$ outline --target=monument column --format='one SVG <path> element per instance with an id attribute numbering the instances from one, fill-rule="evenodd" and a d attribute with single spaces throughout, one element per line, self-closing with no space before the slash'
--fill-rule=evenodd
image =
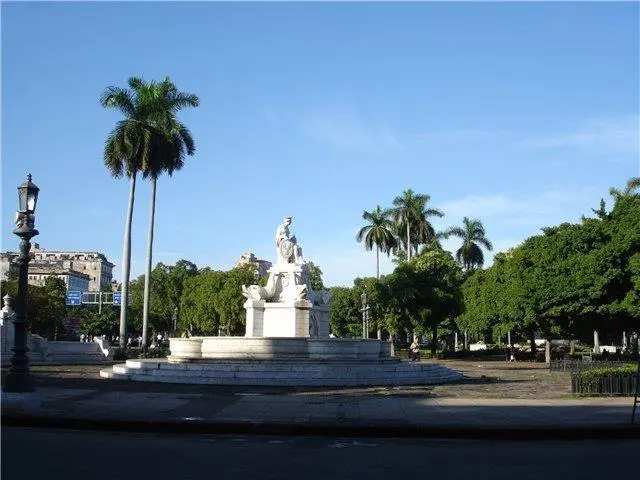
<path id="1" fill-rule="evenodd" d="M 245 337 L 262 337 L 264 330 L 264 318 L 265 302 L 261 300 L 258 301 L 249 299 L 245 302 L 244 307 L 246 310 L 246 330 Z"/>

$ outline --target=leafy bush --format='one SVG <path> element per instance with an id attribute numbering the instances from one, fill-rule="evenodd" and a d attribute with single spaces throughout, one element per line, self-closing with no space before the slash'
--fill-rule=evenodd
<path id="1" fill-rule="evenodd" d="M 619 367 L 614 367 L 596 368 L 583 371 L 577 374 L 577 376 L 582 383 L 587 387 L 592 387 L 598 384 L 602 378 L 612 376 L 631 376 L 636 375 L 638 366 L 630 363 Z"/>
<path id="2" fill-rule="evenodd" d="M 170 353 L 169 346 L 160 347 L 149 349 L 145 352 L 141 350 L 137 354 L 135 358 L 143 359 L 148 358 L 163 358 L 167 357 Z"/>

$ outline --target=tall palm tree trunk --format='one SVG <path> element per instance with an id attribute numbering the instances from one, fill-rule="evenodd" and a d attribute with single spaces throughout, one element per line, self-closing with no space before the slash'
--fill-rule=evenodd
<path id="1" fill-rule="evenodd" d="M 122 275 L 121 298 L 120 318 L 119 343 L 120 348 L 126 348 L 126 328 L 130 271 L 131 245 L 131 229 L 134 205 L 136 181 L 137 171 L 131 176 L 131 183 L 127 214 L 125 226 L 124 241 L 122 261 Z"/>
<path id="2" fill-rule="evenodd" d="M 150 280 L 152 264 L 152 249 L 153 245 L 154 223 L 155 211 L 156 189 L 157 178 L 152 176 L 151 185 L 151 200 L 149 226 L 148 235 L 147 258 L 145 276 L 143 308 L 143 321 L 142 344 L 142 348 L 146 349 L 147 345 L 148 323 L 149 302 L 150 292 Z"/>
<path id="3" fill-rule="evenodd" d="M 379 245 L 376 244 L 376 279 L 379 280 L 379 255 L 380 249 Z M 379 341 L 382 337 L 382 334 L 380 324 L 380 320 L 376 318 L 377 328 L 377 338 Z"/>
<path id="4" fill-rule="evenodd" d="M 411 253 L 410 234 L 410 223 L 407 219 L 407 261 L 410 261 L 411 259 Z"/>

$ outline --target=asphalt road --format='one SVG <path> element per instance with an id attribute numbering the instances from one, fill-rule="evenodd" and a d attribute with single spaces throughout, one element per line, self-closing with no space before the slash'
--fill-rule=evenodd
<path id="1" fill-rule="evenodd" d="M 401 479 L 438 478 L 509 480 L 537 479 L 634 478 L 638 473 L 637 455 L 640 450 L 640 441 L 518 441 L 506 442 L 488 441 L 295 437 L 231 436 L 181 436 L 36 429 L 7 427 L 2 429 L 2 478 L 9 480 L 51 479 L 86 480 L 151 479 L 155 480 L 222 479 L 244 480 L 257 479 Z"/>

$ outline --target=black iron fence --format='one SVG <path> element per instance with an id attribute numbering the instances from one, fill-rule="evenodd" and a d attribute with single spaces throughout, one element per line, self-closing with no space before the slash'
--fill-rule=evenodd
<path id="1" fill-rule="evenodd" d="M 590 395 L 601 395 L 612 396 L 616 395 L 625 396 L 631 396 L 635 395 L 636 389 L 636 383 L 639 381 L 637 373 L 620 375 L 616 374 L 607 375 L 596 378 L 589 378 L 582 376 L 578 373 L 571 374 L 572 393 Z"/>
<path id="2" fill-rule="evenodd" d="M 623 366 L 635 361 L 636 360 L 619 361 L 615 360 L 613 361 L 591 360 L 587 358 L 581 360 L 577 359 L 569 359 L 555 360 L 551 361 L 549 365 L 550 371 L 576 373 L 597 368 L 613 368 Z"/>

